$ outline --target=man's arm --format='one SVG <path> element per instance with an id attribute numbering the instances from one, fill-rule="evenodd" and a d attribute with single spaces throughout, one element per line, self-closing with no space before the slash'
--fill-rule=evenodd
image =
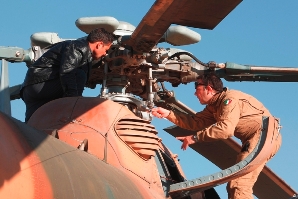
<path id="1" fill-rule="evenodd" d="M 221 139 L 226 139 L 234 135 L 235 128 L 237 125 L 239 121 L 240 115 L 240 109 L 238 105 L 238 100 L 232 98 L 223 100 L 222 104 L 219 106 L 217 111 L 219 115 L 218 121 L 215 123 L 202 130 L 198 131 L 195 135 L 186 136 L 182 137 L 177 137 L 177 139 L 182 141 L 183 143 L 181 147 L 181 149 L 185 150 L 189 146 L 187 145 L 193 144 L 197 142 L 200 142 L 213 141 Z M 225 104 L 226 100 L 230 100 L 230 104 Z"/>
<path id="2" fill-rule="evenodd" d="M 194 116 L 180 112 L 176 111 L 172 111 L 159 107 L 157 107 L 152 109 L 152 115 L 159 118 L 165 118 L 182 128 L 184 128 L 190 130 L 200 130 L 213 124 L 216 122 L 214 118 L 212 113 L 206 108 L 202 111 L 197 113 Z"/>
<path id="3" fill-rule="evenodd" d="M 194 116 L 176 111 L 171 111 L 169 115 L 166 118 L 170 121 L 182 128 L 196 131 L 201 130 L 215 123 L 216 121 L 213 115 L 208 109 L 209 108 L 205 108 L 200 112 L 196 113 Z"/>

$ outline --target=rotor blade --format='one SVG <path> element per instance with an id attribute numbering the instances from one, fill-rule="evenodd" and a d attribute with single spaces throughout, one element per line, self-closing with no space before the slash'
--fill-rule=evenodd
<path id="1" fill-rule="evenodd" d="M 224 68 L 216 71 L 219 77 L 223 78 L 228 81 L 258 81 L 279 82 L 298 82 L 298 68 L 280 67 L 261 66 L 243 65 L 227 62 Z"/>
<path id="2" fill-rule="evenodd" d="M 153 48 L 163 35 L 170 26 L 172 24 L 176 24 L 198 28 L 208 29 L 212 29 L 236 7 L 242 0 L 232 0 L 220 1 L 214 0 L 206 1 L 190 0 L 186 1 L 176 0 L 156 0 L 151 8 L 144 17 L 131 36 L 131 37 L 128 41 L 124 42 L 138 52 L 149 52 Z"/>
<path id="3" fill-rule="evenodd" d="M 167 18 L 174 22 L 171 23 L 187 26 L 204 29 L 213 29 L 233 10 L 238 4 L 242 2 L 242 0 L 230 0 L 220 1 L 214 0 L 202 1 L 194 0 L 182 1 L 176 0 L 175 4 L 173 5 L 176 12 L 174 12 L 171 10 L 167 11 L 167 16 L 171 15 L 171 18 Z"/>

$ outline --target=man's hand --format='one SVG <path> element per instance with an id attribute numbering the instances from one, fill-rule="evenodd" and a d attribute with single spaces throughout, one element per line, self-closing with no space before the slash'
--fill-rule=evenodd
<path id="1" fill-rule="evenodd" d="M 159 107 L 155 107 L 157 108 L 153 108 L 151 111 L 152 115 L 158 118 L 163 118 L 167 117 L 170 113 L 170 111 L 166 109 Z"/>
<path id="2" fill-rule="evenodd" d="M 181 141 L 183 141 L 183 143 L 181 147 L 182 150 L 187 150 L 185 149 L 189 146 L 187 145 L 194 144 L 195 142 L 194 138 L 193 140 L 193 135 L 189 136 L 181 137 L 177 137 L 175 138 Z"/>

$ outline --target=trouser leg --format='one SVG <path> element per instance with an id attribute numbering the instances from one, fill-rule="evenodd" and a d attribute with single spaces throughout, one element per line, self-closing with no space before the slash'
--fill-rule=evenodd
<path id="1" fill-rule="evenodd" d="M 22 98 L 25 103 L 26 107 L 25 120 L 26 123 L 29 120 L 32 115 L 38 108 L 52 100 L 57 99 L 63 97 L 63 90 L 59 79 L 55 79 L 53 80 L 49 80 L 46 82 L 44 82 L 24 87 L 22 91 Z"/>
<path id="2" fill-rule="evenodd" d="M 228 198 L 231 199 L 253 199 L 253 191 L 252 189 L 256 179 L 253 179 L 253 177 L 257 178 L 258 177 L 258 173 L 261 171 L 265 164 L 265 161 L 263 164 L 259 166 L 256 170 L 243 176 L 230 181 L 227 186 Z M 248 140 L 243 144 L 242 151 L 237 157 L 236 161 L 237 163 L 241 161 L 246 158 L 256 145 L 260 136 L 260 133 L 256 133 L 252 138 Z"/>
<path id="3" fill-rule="evenodd" d="M 259 165 L 259 167 L 252 172 L 245 175 L 241 177 L 236 179 L 229 182 L 227 187 L 228 193 L 228 198 L 231 199 L 253 199 L 253 187 L 260 173 L 265 165 L 267 161 L 263 163 Z"/>
<path id="4" fill-rule="evenodd" d="M 274 142 L 275 142 L 273 146 L 272 151 L 269 157 L 254 170 L 254 171 L 243 176 L 233 180 L 229 182 L 227 186 L 228 196 L 229 199 L 253 199 L 253 187 L 260 173 L 269 159 L 271 159 L 276 153 L 279 149 L 281 145 L 281 135 L 277 135 L 279 134 L 276 130 L 273 135 L 275 139 Z M 249 141 L 250 145 L 248 148 L 248 151 L 244 151 L 240 153 L 237 157 L 237 162 L 239 162 L 247 157 L 249 154 L 255 147 L 258 142 L 260 133 L 259 135 L 259 133 L 247 141 L 244 145 L 248 143 Z M 273 125 L 277 126 L 277 122 Z"/>

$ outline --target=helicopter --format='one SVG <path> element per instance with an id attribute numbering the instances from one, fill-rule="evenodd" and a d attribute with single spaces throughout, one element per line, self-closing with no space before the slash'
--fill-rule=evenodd
<path id="1" fill-rule="evenodd" d="M 183 86 L 185 85 L 180 85 Z M 191 90 L 190 92 L 192 92 Z M 240 3 L 240 5 L 241 5 L 241 4 Z M 249 61 L 250 61 L 250 60 L 249 59 Z M 241 84 L 242 84 L 242 83 L 241 82 Z M 276 84 L 275 83 L 275 85 L 276 85 Z"/>

